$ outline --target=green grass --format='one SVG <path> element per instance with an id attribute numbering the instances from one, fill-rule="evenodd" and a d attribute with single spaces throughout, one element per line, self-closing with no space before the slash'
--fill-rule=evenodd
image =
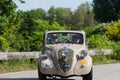
<path id="1" fill-rule="evenodd" d="M 37 68 L 37 59 L 33 59 L 32 61 L 32 63 L 30 59 L 18 59 L 14 60 L 5 60 L 0 62 L 0 73 L 13 72 L 21 71 L 28 70 L 33 70 Z"/>
<path id="2" fill-rule="evenodd" d="M 93 62 L 94 65 L 103 64 L 109 64 L 116 63 L 120 63 L 120 60 L 113 56 L 115 54 L 111 54 L 107 55 L 98 55 L 92 56 Z M 113 59 L 113 57 L 114 57 L 114 58 Z"/>

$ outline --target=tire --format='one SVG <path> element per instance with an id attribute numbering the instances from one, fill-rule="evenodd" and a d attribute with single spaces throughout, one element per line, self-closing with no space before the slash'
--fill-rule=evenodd
<path id="1" fill-rule="evenodd" d="M 40 71 L 39 65 L 38 67 L 38 76 L 39 80 L 47 80 L 46 75 L 42 74 Z"/>
<path id="2" fill-rule="evenodd" d="M 93 73 L 92 68 L 91 70 L 88 74 L 84 75 L 83 76 L 83 80 L 92 80 L 93 76 Z"/>

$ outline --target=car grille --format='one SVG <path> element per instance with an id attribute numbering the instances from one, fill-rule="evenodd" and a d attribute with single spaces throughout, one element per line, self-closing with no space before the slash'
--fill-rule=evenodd
<path id="1" fill-rule="evenodd" d="M 61 49 L 58 51 L 58 62 L 61 69 L 65 72 L 69 71 L 72 65 L 73 61 L 73 50 L 69 49 L 65 47 Z"/>

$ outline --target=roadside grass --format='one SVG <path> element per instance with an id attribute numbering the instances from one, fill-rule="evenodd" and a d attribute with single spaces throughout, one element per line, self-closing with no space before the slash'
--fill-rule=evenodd
<path id="1" fill-rule="evenodd" d="M 16 59 L 14 60 L 8 60 L 0 61 L 0 74 L 3 73 L 13 72 L 24 71 L 29 70 L 33 70 L 37 69 L 37 67 L 38 59 L 31 59 L 33 60 L 27 59 Z M 93 61 L 93 65 L 108 64 L 116 63 L 120 63 L 120 58 L 117 56 L 120 56 L 120 54 L 111 54 L 107 55 L 98 55 L 92 56 Z"/>
<path id="2" fill-rule="evenodd" d="M 13 60 L 8 60 L 0 61 L 0 73 L 14 72 L 21 71 L 29 70 L 33 70 L 37 68 L 37 59 L 29 60 L 31 59 L 17 59 Z"/>
<path id="3" fill-rule="evenodd" d="M 117 56 L 114 52 L 114 54 L 103 55 L 102 53 L 102 55 L 98 55 L 92 56 L 93 64 L 93 65 L 106 64 L 119 63 L 120 63 L 120 58 L 116 57 L 120 55 L 117 54 Z"/>

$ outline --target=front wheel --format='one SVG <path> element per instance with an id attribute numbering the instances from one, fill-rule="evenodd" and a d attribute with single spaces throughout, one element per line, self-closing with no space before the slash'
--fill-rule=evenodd
<path id="1" fill-rule="evenodd" d="M 42 74 L 40 71 L 39 65 L 38 67 L 38 76 L 39 80 L 47 80 L 46 75 Z"/>
<path id="2" fill-rule="evenodd" d="M 83 76 L 83 80 L 92 80 L 93 74 L 92 68 L 91 70 L 88 74 L 84 75 Z"/>

